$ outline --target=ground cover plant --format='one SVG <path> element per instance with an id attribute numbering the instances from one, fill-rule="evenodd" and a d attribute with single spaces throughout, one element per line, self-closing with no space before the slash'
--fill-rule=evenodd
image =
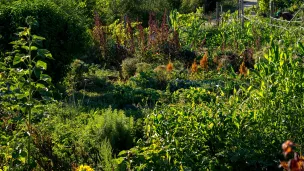
<path id="1" fill-rule="evenodd" d="M 93 0 L 77 1 L 37 0 L 33 1 L 10 0 L 0 2 L 0 171 L 23 170 L 186 170 L 303 170 L 303 157 L 301 153 L 304 140 L 303 134 L 304 108 L 304 27 L 302 22 L 304 15 L 301 2 L 275 1 L 295 15 L 292 22 L 272 19 L 258 15 L 268 10 L 263 4 L 269 2 L 260 0 L 261 7 L 245 9 L 245 19 L 243 27 L 237 11 L 225 11 L 227 7 L 236 10 L 234 2 L 223 2 L 225 12 L 221 14 L 221 22 L 217 26 L 208 12 L 213 10 L 214 1 L 192 1 L 187 4 L 185 0 L 176 1 L 168 0 L 156 2 L 142 1 L 137 4 L 135 0 L 121 1 Z"/>

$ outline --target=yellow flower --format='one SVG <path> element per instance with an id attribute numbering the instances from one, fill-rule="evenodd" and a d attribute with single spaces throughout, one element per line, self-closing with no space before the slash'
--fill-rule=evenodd
<path id="1" fill-rule="evenodd" d="M 75 170 L 78 171 L 94 171 L 94 169 L 89 166 L 85 165 L 81 165 Z"/>

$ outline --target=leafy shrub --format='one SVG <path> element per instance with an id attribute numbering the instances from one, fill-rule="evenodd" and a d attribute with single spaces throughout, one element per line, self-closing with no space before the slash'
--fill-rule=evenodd
<path id="1" fill-rule="evenodd" d="M 136 73 L 136 64 L 138 63 L 138 59 L 136 58 L 128 58 L 122 61 L 122 63 L 121 68 L 122 66 L 122 74 L 124 78 L 128 78 L 132 76 Z"/>
<path id="2" fill-rule="evenodd" d="M 172 94 L 173 102 L 178 103 L 189 103 L 200 104 L 206 102 L 211 102 L 216 100 L 216 93 L 211 92 L 199 87 L 195 88 L 194 87 L 190 87 L 190 89 L 180 89 L 175 92 Z"/>
<path id="3" fill-rule="evenodd" d="M 56 82 L 60 80 L 66 71 L 64 66 L 70 63 L 75 57 L 79 57 L 85 50 L 90 40 L 89 36 L 86 31 L 86 27 L 82 24 L 78 22 L 78 16 L 70 15 L 64 11 L 58 6 L 50 1 L 39 0 L 35 1 L 17 1 L 11 4 L 12 5 L 1 6 L 0 13 L 0 25 L 5 27 L 1 31 L 3 37 L 0 41 L 1 47 L 1 51 L 9 51 L 11 47 L 6 45 L 15 39 L 14 33 L 17 32 L 17 28 L 21 25 L 24 25 L 24 18 L 27 16 L 34 16 L 40 25 L 33 26 L 32 30 L 38 35 L 45 37 L 44 47 L 51 51 L 55 60 L 48 60 L 49 66 L 47 72 L 53 79 Z"/>
<path id="4" fill-rule="evenodd" d="M 64 83 L 66 87 L 68 96 L 69 95 L 72 95 L 80 86 L 80 85 L 84 78 L 83 77 L 84 72 L 87 72 L 88 70 L 88 65 L 86 64 L 82 61 L 78 59 L 77 59 L 73 61 L 70 66 L 69 71 L 66 75 L 65 80 L 64 78 Z"/>
<path id="5" fill-rule="evenodd" d="M 172 80 L 168 83 L 170 86 L 170 91 L 173 92 L 180 89 L 189 89 L 191 87 L 202 87 L 206 89 L 212 89 L 216 87 L 216 86 L 223 85 L 223 83 L 221 81 L 217 80 L 194 80 L 178 79 L 174 79 L 176 80 Z"/>
<path id="6" fill-rule="evenodd" d="M 133 84 L 134 82 L 136 86 L 143 88 L 151 88 L 158 89 L 157 83 L 158 85 L 156 74 L 154 72 L 150 71 L 151 72 L 141 72 L 139 73 L 135 76 L 130 78 L 130 80 Z"/>
<path id="7" fill-rule="evenodd" d="M 99 145 L 99 144 L 95 142 L 101 142 L 106 139 L 108 139 L 115 153 L 117 153 L 122 150 L 132 147 L 133 141 L 132 130 L 133 132 L 133 118 L 126 117 L 123 111 L 120 111 L 109 109 L 105 110 L 95 112 L 93 117 L 88 120 L 87 126 L 83 129 L 82 134 L 81 143 L 86 144 L 90 146 Z M 93 142 L 91 137 L 95 137 Z"/>
<path id="8" fill-rule="evenodd" d="M 277 148 L 286 138 L 295 140 L 298 142 L 303 142 L 304 138 L 301 132 L 302 126 L 298 124 L 304 121 L 303 112 L 303 94 L 301 89 L 303 81 L 303 62 L 301 58 L 294 57 L 289 50 L 284 51 L 272 42 L 270 50 L 265 56 L 266 61 L 261 61 L 255 65 L 255 74 L 251 75 L 251 80 L 249 85 L 233 90 L 233 94 L 227 98 L 219 88 L 215 93 L 208 93 L 202 89 L 193 89 L 180 91 L 176 95 L 182 95 L 185 91 L 186 97 L 185 101 L 176 100 L 178 103 L 161 105 L 155 108 L 153 112 L 147 116 L 145 123 L 145 133 L 147 137 L 147 141 L 138 143 L 138 145 L 127 152 L 123 150 L 119 156 L 125 157 L 119 165 L 132 169 L 137 169 L 176 170 L 181 169 L 186 170 L 276 170 L 279 163 L 273 160 L 280 157 L 281 155 Z M 300 42 L 297 48 L 304 55 L 304 47 Z"/>
<path id="9" fill-rule="evenodd" d="M 54 150 L 44 154 L 52 153 L 57 156 L 59 160 L 68 162 L 71 168 L 71 163 L 85 163 L 95 167 L 100 167 L 108 163 L 112 155 L 112 148 L 114 153 L 117 153 L 122 150 L 127 149 L 133 146 L 133 133 L 134 125 L 132 117 L 126 117 L 123 111 L 113 110 L 110 108 L 103 110 L 98 110 L 86 112 L 80 108 L 68 107 L 62 107 L 55 105 L 50 105 L 47 110 L 49 114 L 49 117 L 39 124 L 38 128 L 45 134 L 51 135 L 52 139 L 52 150 Z"/>
<path id="10" fill-rule="evenodd" d="M 152 65 L 148 63 L 140 62 L 142 63 L 137 63 L 136 66 L 136 72 L 138 73 L 151 71 L 152 69 Z"/>
<path id="11" fill-rule="evenodd" d="M 137 156 L 136 158 L 130 157 L 130 160 L 134 160 L 135 164 L 143 162 L 146 169 L 153 168 L 157 169 L 172 170 L 180 168 L 195 170 L 204 169 L 217 170 L 230 169 L 231 167 L 229 160 L 233 154 L 233 142 L 238 140 L 234 130 L 238 130 L 238 126 L 244 130 L 244 126 L 249 120 L 243 120 L 244 125 L 237 125 L 241 123 L 237 121 L 244 118 L 247 114 L 238 115 L 239 113 L 234 115 L 228 111 L 228 109 L 222 109 L 221 111 L 217 111 L 217 104 L 223 105 L 218 98 L 215 103 L 210 103 L 197 105 L 193 105 L 190 103 L 165 107 L 166 106 L 161 106 L 154 111 L 148 118 L 146 121 L 146 133 L 149 138 L 145 150 L 140 150 L 136 151 L 130 150 L 131 154 Z M 138 166 L 133 164 L 133 168 L 139 168 Z"/>
<path id="12" fill-rule="evenodd" d="M 133 109 L 135 104 L 135 106 L 148 106 L 153 107 L 160 97 L 160 93 L 157 90 L 149 88 L 138 88 L 140 87 L 135 88 L 128 85 L 123 85 L 125 86 L 115 86 L 115 87 L 112 91 L 105 93 L 100 97 L 101 101 L 104 105 L 110 105 L 114 107 L 122 109 L 127 107 L 131 105 Z"/>

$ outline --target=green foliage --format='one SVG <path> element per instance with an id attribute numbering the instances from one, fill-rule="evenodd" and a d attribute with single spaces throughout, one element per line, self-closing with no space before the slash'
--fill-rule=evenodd
<path id="1" fill-rule="evenodd" d="M 6 166 L 12 169 L 16 167 L 16 169 L 23 165 L 26 168 L 31 169 L 36 166 L 31 153 L 32 139 L 33 134 L 32 125 L 33 120 L 41 120 L 40 116 L 38 114 L 44 106 L 42 102 L 52 100 L 48 97 L 50 96 L 49 89 L 52 85 L 50 76 L 43 73 L 47 68 L 47 63 L 43 62 L 48 58 L 53 60 L 52 56 L 48 50 L 35 47 L 42 44 L 42 42 L 45 38 L 36 35 L 32 35 L 32 27 L 37 21 L 32 17 L 27 17 L 26 22 L 29 27 L 20 27 L 21 31 L 17 34 L 19 38 L 18 40 L 11 42 L 14 48 L 12 52 L 7 54 L 10 55 L 1 60 L 0 65 L 1 78 L 0 82 L 1 98 L 1 102 L 0 107 L 3 111 L 3 118 L 5 122 L 9 122 L 8 126 L 17 125 L 19 126 L 16 128 L 10 128 L 10 132 L 14 132 L 14 136 L 9 138 L 4 142 L 5 146 L 4 151 L 6 151 L 3 161 L 6 161 L 2 167 Z M 27 145 L 27 153 L 23 148 L 25 146 L 17 147 L 18 143 L 15 142 L 17 137 L 21 139 L 28 138 Z M 27 154 L 27 160 L 24 159 Z M 23 132 L 24 136 L 20 136 Z M 12 157 L 9 158 L 11 152 Z"/>
<path id="2" fill-rule="evenodd" d="M 260 0 L 259 3 L 260 12 L 261 10 L 262 12 L 267 14 L 269 9 L 269 0 Z"/>
<path id="3" fill-rule="evenodd" d="M 104 170 L 112 170 L 116 167 L 114 162 L 113 161 L 112 152 L 112 148 L 110 142 L 108 140 L 104 140 L 101 144 L 100 153 L 101 159 L 102 157 L 101 168 Z"/>
<path id="4" fill-rule="evenodd" d="M 9 16 L 9 21 L 19 21 L 18 17 L 26 13 L 33 13 L 37 16 L 46 16 L 47 21 L 53 21 L 40 31 L 40 26 L 28 18 L 27 23 L 31 23 L 31 28 L 24 28 L 18 35 L 20 40 L 13 42 L 15 50 L 4 57 L 4 52 L 0 54 L 0 170 L 24 170 L 28 168 L 35 170 L 71 170 L 89 165 L 96 170 L 277 170 L 278 161 L 281 157 L 278 147 L 286 138 L 303 145 L 304 138 L 302 134 L 303 126 L 299 123 L 303 122 L 303 62 L 304 48 L 302 23 L 288 22 L 275 28 L 268 24 L 270 19 L 249 15 L 242 28 L 236 13 L 223 13 L 220 27 L 215 27 L 204 19 L 202 8 L 184 15 L 180 9 L 194 11 L 194 6 L 205 1 L 191 1 L 191 6 L 183 1 L 168 0 L 162 1 L 126 1 L 88 0 L 84 1 L 72 0 L 65 1 L 49 0 L 44 3 L 40 0 L 30 1 L 18 1 L 2 4 L 0 17 Z M 42 43 L 67 54 L 67 50 L 78 48 L 76 45 L 70 48 L 59 46 L 58 42 L 50 44 L 41 37 L 29 34 L 31 30 L 44 33 L 53 39 L 72 36 L 68 30 L 79 33 L 80 40 L 87 34 L 85 29 L 91 21 L 93 11 L 95 15 L 95 27 L 90 32 L 96 44 L 88 48 L 85 56 L 78 50 L 68 55 L 73 56 L 65 69 L 66 77 L 62 80 L 61 102 L 44 105 L 49 98 L 51 78 L 43 73 L 50 68 L 48 64 L 53 63 L 52 57 L 47 50 L 39 49 Z M 208 54 L 205 70 L 198 66 L 197 72 L 192 72 L 190 66 L 200 60 L 204 54 Z M 0 25 L 1 33 L 0 41 L 11 39 L 7 28 Z M 140 18 L 135 23 L 130 19 L 142 14 L 142 18 L 148 18 L 149 9 L 156 9 L 156 14 L 150 13 L 148 23 Z M 168 19 L 167 12 L 159 19 L 164 8 L 175 6 L 179 10 L 171 11 Z M 108 22 L 115 19 L 114 23 L 106 26 L 100 22 L 97 13 Z M 88 42 L 80 42 L 79 46 L 86 47 Z M 60 36 L 52 34 L 57 31 L 63 31 Z M 7 49 L 7 45 L 1 44 L 0 49 Z M 90 61 L 98 62 L 103 65 L 87 63 Z M 63 56 L 53 56 L 64 61 Z M 68 24 L 56 24 L 57 20 Z M 66 27 L 61 30 L 56 25 Z M 74 44 L 62 39 L 64 43 Z M 115 20 L 125 15 L 122 20 Z M 31 151 L 27 153 L 26 146 Z"/>
<path id="5" fill-rule="evenodd" d="M 202 104 L 200 103 L 215 101 L 216 99 L 216 93 L 211 92 L 206 90 L 207 89 L 199 88 L 200 87 L 196 88 L 190 87 L 190 89 L 180 89 L 172 94 L 173 101 L 176 103 L 187 103 Z"/>
<path id="6" fill-rule="evenodd" d="M 157 78 L 155 73 L 150 71 L 151 72 L 141 72 L 139 73 L 135 76 L 130 78 L 129 80 L 134 83 L 137 87 L 148 88 L 152 88 L 157 89 Z"/>
<path id="7" fill-rule="evenodd" d="M 160 16 L 161 16 L 163 12 L 167 9 L 168 10 L 172 9 L 172 7 L 169 1 L 171 0 L 153 0 L 155 1 L 145 0 L 140 1 L 132 0 L 123 0 L 125 1 L 120 0 L 116 1 L 106 0 L 96 0 L 96 6 L 95 10 L 102 16 L 102 20 L 109 24 L 120 18 L 125 15 L 129 16 L 130 18 L 135 19 L 137 18 L 143 21 L 147 22 L 149 16 L 149 12 L 153 11 L 157 13 L 159 17 Z"/>
<path id="8" fill-rule="evenodd" d="M 142 62 L 143 63 L 137 63 L 136 66 L 136 72 L 139 73 L 144 72 L 148 72 L 152 70 L 152 65 L 151 64 Z"/>
<path id="9" fill-rule="evenodd" d="M 138 63 L 138 59 L 136 58 L 128 58 L 122 61 L 122 63 L 121 68 L 122 66 L 122 74 L 124 78 L 128 78 L 132 76 L 136 73 L 136 64 Z"/>
<path id="10" fill-rule="evenodd" d="M 46 38 L 44 46 L 51 51 L 55 60 L 47 60 L 48 66 L 47 72 L 53 79 L 56 82 L 61 79 L 65 72 L 64 66 L 70 63 L 74 57 L 78 57 L 83 53 L 90 41 L 89 36 L 83 23 L 78 22 L 79 17 L 75 15 L 67 13 L 54 3 L 50 1 L 38 0 L 36 1 L 16 1 L 10 5 L 2 6 L 0 10 L 0 26 L 5 26 L 0 30 L 4 37 L 0 40 L 1 48 L 0 46 L 1 51 L 5 51 L 9 50 L 9 46 L 6 45 L 14 39 L 14 34 L 19 26 L 25 24 L 23 18 L 30 15 L 35 17 L 39 24 L 32 27 L 32 30 L 36 33 Z"/>
<path id="11" fill-rule="evenodd" d="M 186 47 L 190 47 L 192 51 L 196 46 L 197 48 L 199 43 L 201 43 L 205 36 L 205 32 L 201 32 L 204 21 L 202 17 L 203 12 L 203 8 L 195 8 L 196 10 L 195 14 L 194 12 L 187 14 L 182 14 L 178 12 L 175 10 L 170 13 L 170 21 L 174 30 L 178 31 L 179 35 L 182 45 Z"/>
<path id="12" fill-rule="evenodd" d="M 288 0 L 272 0 L 272 1 L 275 5 L 276 8 L 283 9 L 291 6 L 292 4 L 297 5 L 301 5 L 301 1 L 299 0 L 292 0 L 294 1 Z M 259 5 L 260 11 L 266 14 L 269 13 L 270 0 L 259 0 Z"/>
<path id="13" fill-rule="evenodd" d="M 38 128 L 47 134 L 51 135 L 52 139 L 53 147 L 52 149 L 55 156 L 56 154 L 60 160 L 68 162 L 70 168 L 72 163 L 86 163 L 98 168 L 102 166 L 105 167 L 114 167 L 111 163 L 112 152 L 117 153 L 122 150 L 129 149 L 133 144 L 133 138 L 134 122 L 132 117 L 126 117 L 123 111 L 113 110 L 110 108 L 103 110 L 97 110 L 86 112 L 80 108 L 68 107 L 63 107 L 56 105 L 49 105 L 47 109 L 49 116 L 40 123 Z"/>
<path id="14" fill-rule="evenodd" d="M 67 75 L 64 80 L 64 84 L 66 88 L 66 92 L 69 97 L 71 97 L 70 102 L 75 102 L 75 98 L 74 96 L 76 91 L 78 90 L 81 83 L 84 80 L 83 75 L 88 69 L 88 66 L 85 65 L 83 61 L 76 59 L 71 63 L 69 71 L 67 74 Z"/>
<path id="15" fill-rule="evenodd" d="M 275 170 L 276 164 L 273 159 L 278 158 L 279 154 L 276 149 L 285 139 L 294 139 L 298 142 L 303 142 L 303 138 L 301 132 L 302 126 L 297 124 L 304 121 L 303 114 L 303 96 L 302 92 L 303 84 L 303 66 L 301 61 L 301 57 L 294 57 L 292 53 L 288 50 L 282 50 L 272 42 L 270 52 L 265 56 L 266 62 L 260 61 L 255 67 L 256 70 L 250 78 L 250 84 L 233 90 L 233 94 L 227 96 L 220 88 L 212 92 L 198 88 L 190 88 L 190 90 L 182 90 L 175 92 L 173 97 L 177 100 L 171 104 L 167 104 L 156 107 L 152 113 L 147 116 L 145 123 L 145 134 L 148 140 L 137 144 L 139 145 L 127 152 L 123 151 L 118 155 L 125 158 L 121 160 L 120 167 L 134 170 L 144 170 L 153 168 L 157 170 L 176 170 L 180 169 L 185 170 L 213 170 L 258 169 L 262 170 L 266 169 Z M 300 42 L 298 49 L 302 52 L 303 46 Z"/>

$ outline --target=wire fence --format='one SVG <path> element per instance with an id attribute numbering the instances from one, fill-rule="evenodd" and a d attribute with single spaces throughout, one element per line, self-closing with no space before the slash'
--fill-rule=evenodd
<path id="1" fill-rule="evenodd" d="M 240 14 L 240 17 L 249 21 L 253 23 L 258 23 L 262 25 L 265 25 L 282 29 L 284 31 L 286 31 L 290 33 L 295 34 L 299 31 L 304 31 L 304 15 L 303 13 L 302 20 L 303 21 L 295 20 L 301 12 L 304 13 L 304 2 L 299 9 L 293 16 L 291 20 L 284 20 L 272 17 L 272 16 L 269 17 L 270 21 L 271 22 L 266 22 L 261 20 L 254 16 L 253 15 L 249 16 L 244 15 L 244 13 Z M 304 34 L 298 38 L 297 42 L 303 40 L 304 36 Z M 296 26 L 291 28 L 291 24 L 296 24 Z M 244 22 L 244 20 L 241 20 L 241 22 Z M 244 25 L 244 23 L 240 23 L 243 25 Z M 272 22 L 275 21 L 276 23 Z M 301 15 L 300 18 L 301 20 Z M 281 33 L 283 33 L 282 31 Z"/>

